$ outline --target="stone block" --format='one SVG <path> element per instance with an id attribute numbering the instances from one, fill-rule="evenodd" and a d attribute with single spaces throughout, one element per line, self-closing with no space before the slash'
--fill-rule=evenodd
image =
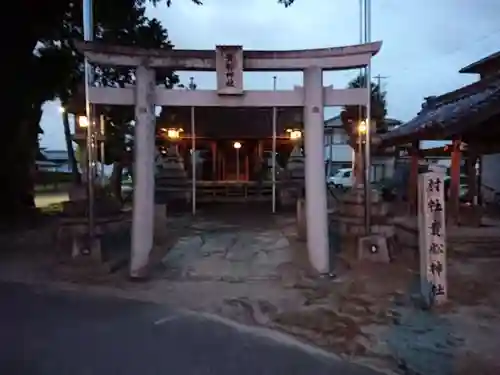
<path id="1" fill-rule="evenodd" d="M 392 225 L 372 225 L 371 230 L 373 234 L 378 234 L 383 236 L 387 238 L 390 238 L 395 236 L 395 227 Z"/>
<path id="2" fill-rule="evenodd" d="M 359 187 L 354 187 L 342 196 L 342 201 L 347 203 L 360 205 L 364 204 L 364 200 L 365 194 L 364 188 L 361 186 L 357 186 Z M 382 201 L 381 196 L 377 190 L 371 189 L 370 192 L 370 199 L 371 203 L 378 203 Z"/>
<path id="3" fill-rule="evenodd" d="M 374 235 L 364 236 L 359 238 L 358 243 L 358 260 L 366 260 L 374 262 L 385 263 L 390 263 L 390 258 L 389 251 L 386 237 L 382 235 L 376 234 L 372 234 Z"/>
<path id="4" fill-rule="evenodd" d="M 355 225 L 352 225 L 350 226 L 348 231 L 348 235 L 353 236 L 357 236 L 355 237 L 361 236 L 365 234 L 365 228 L 364 224 L 359 224 Z"/>
<path id="5" fill-rule="evenodd" d="M 290 205 L 290 195 L 286 189 L 280 189 L 278 192 L 278 197 L 279 205 L 282 207 L 286 207 Z"/>
<path id="6" fill-rule="evenodd" d="M 296 213 L 297 229 L 298 239 L 302 241 L 306 241 L 307 239 L 307 230 L 306 213 L 305 200 L 303 199 L 298 199 L 297 202 L 296 209 Z"/>
<path id="7" fill-rule="evenodd" d="M 364 217 L 365 213 L 365 209 L 364 202 L 361 204 L 353 204 L 342 202 L 340 211 L 342 215 L 356 217 Z M 374 217 L 385 217 L 388 213 L 388 205 L 380 203 L 376 203 L 371 205 L 371 215 Z"/>
<path id="8" fill-rule="evenodd" d="M 167 206 L 164 204 L 156 204 L 154 208 L 154 242 L 155 246 L 159 246 L 165 243 L 167 236 L 168 231 L 167 224 Z"/>
<path id="9" fill-rule="evenodd" d="M 87 228 L 77 227 L 72 229 L 72 250 L 71 254 L 73 260 L 78 261 L 85 261 L 89 260 L 96 263 L 102 263 L 103 259 L 102 258 L 101 239 L 98 233 L 96 233 L 96 236 L 91 239 L 88 238 Z"/>

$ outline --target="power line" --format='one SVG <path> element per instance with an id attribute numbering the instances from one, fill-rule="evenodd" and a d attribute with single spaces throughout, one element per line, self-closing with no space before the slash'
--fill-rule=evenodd
<path id="1" fill-rule="evenodd" d="M 377 92 L 378 100 L 380 101 L 382 97 L 382 80 L 388 79 L 390 77 L 386 76 L 382 76 L 379 74 L 373 77 L 377 82 L 377 88 L 378 88 Z"/>
<path id="2" fill-rule="evenodd" d="M 472 40 L 465 45 L 465 47 L 463 46 L 455 48 L 448 52 L 438 56 L 438 57 L 432 59 L 433 64 L 438 60 L 453 56 L 457 54 L 473 47 L 477 47 L 478 43 L 482 43 L 499 34 L 500 34 L 500 28 L 484 34 Z M 405 73 L 412 69 L 418 70 L 413 66 L 408 66 L 397 72 L 400 74 Z M 420 74 L 426 70 L 420 69 L 418 71 Z M 428 73 L 432 71 L 427 71 Z"/>
<path id="3" fill-rule="evenodd" d="M 381 90 L 381 86 L 382 80 L 388 79 L 390 77 L 386 76 L 382 76 L 379 74 L 373 77 L 377 82 L 377 85 L 379 89 L 379 91 Z"/>

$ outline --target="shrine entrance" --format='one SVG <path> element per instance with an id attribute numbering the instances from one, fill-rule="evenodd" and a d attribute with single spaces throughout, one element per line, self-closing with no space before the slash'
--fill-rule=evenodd
<path id="1" fill-rule="evenodd" d="M 175 107 L 165 109 L 157 120 L 157 133 L 156 144 L 159 150 L 156 160 L 163 164 L 167 162 L 168 166 L 157 168 L 155 191 L 160 193 L 156 203 L 188 208 L 195 214 L 202 203 L 238 202 L 242 203 L 267 202 L 270 211 L 275 212 L 283 189 L 291 189 L 285 174 L 287 166 L 286 161 L 294 147 L 302 147 L 302 108 L 296 108 L 193 108 L 194 121 L 191 127 L 191 112 L 188 108 Z M 179 193 L 182 189 L 186 194 Z"/>
<path id="2" fill-rule="evenodd" d="M 304 157 L 305 175 L 307 246 L 311 265 L 321 274 L 329 271 L 329 247 L 327 213 L 327 197 L 324 164 L 324 106 L 366 105 L 371 97 L 370 90 L 365 88 L 339 89 L 323 86 L 323 71 L 349 69 L 365 67 L 382 46 L 380 42 L 361 45 L 309 50 L 277 51 L 244 51 L 241 46 L 217 46 L 215 50 L 150 50 L 131 47 L 87 43 L 76 43 L 77 47 L 92 64 L 135 67 L 136 86 L 127 88 L 90 87 L 87 94 L 90 102 L 94 104 L 135 106 L 136 117 L 134 147 L 135 157 L 132 238 L 131 277 L 143 277 L 147 271 L 150 253 L 154 243 L 155 181 L 154 170 L 155 152 L 156 106 L 166 107 L 166 114 L 178 106 L 187 110 L 191 132 L 191 174 L 196 178 L 197 154 L 197 144 L 203 137 L 196 132 L 198 122 L 204 121 L 204 116 L 195 114 L 202 108 L 219 108 L 222 112 L 239 108 L 257 110 L 270 120 L 272 132 L 272 206 L 270 211 L 275 212 L 277 172 L 275 160 L 278 140 L 278 108 L 299 109 L 304 133 L 304 148 L 308 151 Z M 215 71 L 217 76 L 217 90 L 167 90 L 156 87 L 155 68 L 167 68 L 172 70 Z M 303 71 L 303 87 L 296 87 L 292 90 L 244 90 L 243 71 Z M 245 154 L 242 150 L 244 140 L 232 139 L 234 151 L 225 142 L 221 142 L 221 148 L 226 156 L 218 164 L 217 157 L 211 160 L 216 170 L 225 172 L 227 177 L 239 179 L 246 176 L 240 172 L 245 170 Z M 196 213 L 196 179 L 192 178 L 192 211 Z M 215 127 L 207 138 L 219 138 L 222 129 Z M 244 128 L 241 121 L 234 121 L 232 127 Z M 167 133 L 177 130 L 165 128 Z M 253 121 L 257 128 L 260 121 Z"/>

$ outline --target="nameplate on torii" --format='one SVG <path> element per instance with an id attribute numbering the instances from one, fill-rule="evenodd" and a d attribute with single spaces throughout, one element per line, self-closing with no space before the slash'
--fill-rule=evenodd
<path id="1" fill-rule="evenodd" d="M 216 61 L 217 89 L 219 95 L 242 95 L 244 91 L 243 90 L 243 51 L 242 46 L 216 46 Z"/>

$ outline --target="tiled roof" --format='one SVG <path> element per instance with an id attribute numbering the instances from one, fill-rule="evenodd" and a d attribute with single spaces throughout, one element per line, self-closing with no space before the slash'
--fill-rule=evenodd
<path id="1" fill-rule="evenodd" d="M 500 51 L 499 51 L 468 65 L 460 70 L 459 73 L 479 73 L 481 68 L 482 68 L 487 64 L 496 64 L 496 66 L 500 65 Z"/>
<path id="2" fill-rule="evenodd" d="M 326 128 L 333 127 L 341 127 L 343 126 L 340 114 L 327 119 L 324 121 L 325 125 Z M 401 121 L 393 118 L 386 117 L 384 120 L 385 124 L 390 128 L 391 128 L 402 123 Z"/>
<path id="3" fill-rule="evenodd" d="M 41 153 L 45 158 L 45 160 L 51 160 L 49 161 L 60 160 L 68 160 L 68 152 L 65 150 L 42 150 Z"/>
<path id="4" fill-rule="evenodd" d="M 397 127 L 388 133 L 381 135 L 382 144 L 389 145 L 415 140 L 438 139 L 449 139 L 453 136 L 475 129 L 491 117 L 500 114 L 500 74 L 477 82 L 441 96 L 429 98 L 426 104 L 418 115 L 408 122 Z"/>
<path id="5" fill-rule="evenodd" d="M 324 121 L 325 125 L 325 127 L 338 127 L 342 125 L 340 118 L 340 115 L 336 115 L 327 119 Z"/>

